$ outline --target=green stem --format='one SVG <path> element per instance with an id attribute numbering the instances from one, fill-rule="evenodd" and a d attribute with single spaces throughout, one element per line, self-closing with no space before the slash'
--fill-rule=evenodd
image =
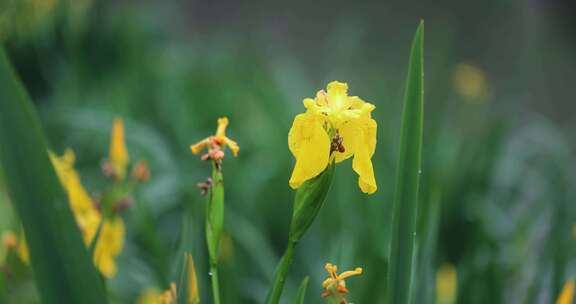
<path id="1" fill-rule="evenodd" d="M 296 242 L 292 241 L 289 241 L 286 249 L 277 267 L 275 274 L 273 286 L 271 293 L 268 295 L 266 303 L 270 304 L 278 304 L 281 296 L 286 279 L 287 274 L 290 266 L 292 264 Z"/>
<path id="2" fill-rule="evenodd" d="M 219 287 L 218 270 L 217 265 L 214 264 L 210 266 L 210 273 L 212 289 L 213 297 L 213 303 L 216 304 L 220 304 L 220 296 Z"/>

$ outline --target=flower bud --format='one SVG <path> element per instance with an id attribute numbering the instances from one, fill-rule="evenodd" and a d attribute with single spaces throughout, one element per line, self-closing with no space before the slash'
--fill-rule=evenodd
<path id="1" fill-rule="evenodd" d="M 305 182 L 297 189 L 294 201 L 293 214 L 290 226 L 289 239 L 290 241 L 295 243 L 299 241 L 313 222 L 324 202 L 332 181 L 335 167 L 334 162 L 328 166 L 326 170 L 314 178 Z"/>

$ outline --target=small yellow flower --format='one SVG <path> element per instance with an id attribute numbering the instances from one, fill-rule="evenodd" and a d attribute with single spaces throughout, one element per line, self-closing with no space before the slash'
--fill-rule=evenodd
<path id="1" fill-rule="evenodd" d="M 485 102 L 489 94 L 489 86 L 487 78 L 483 70 L 477 66 L 469 64 L 461 63 L 454 68 L 453 77 L 453 85 L 456 92 L 469 101 L 476 102 Z"/>
<path id="2" fill-rule="evenodd" d="M 129 157 L 125 142 L 124 133 L 124 127 L 123 120 L 119 118 L 116 118 L 113 123 L 110 146 L 109 155 L 109 160 L 116 175 L 119 180 L 123 180 L 126 175 L 127 166 L 129 162 Z"/>
<path id="3" fill-rule="evenodd" d="M 177 296 L 176 283 L 172 282 L 169 289 L 163 292 L 159 297 L 159 304 L 173 304 L 177 302 Z"/>
<path id="4" fill-rule="evenodd" d="M 186 263 L 188 279 L 188 287 L 187 304 L 196 304 L 200 303 L 200 298 L 198 288 L 197 278 L 196 274 L 194 261 L 192 256 L 189 252 L 185 254 L 186 259 Z"/>
<path id="5" fill-rule="evenodd" d="M 329 276 L 322 284 L 324 291 L 321 297 L 327 298 L 331 300 L 335 303 L 347 303 L 345 299 L 346 294 L 349 292 L 346 286 L 345 280 L 350 277 L 362 274 L 363 270 L 362 268 L 357 268 L 352 271 L 345 271 L 338 275 L 337 272 L 337 266 L 330 263 L 327 263 L 325 266 L 326 272 L 327 270 Z"/>
<path id="6" fill-rule="evenodd" d="M 28 265 L 30 260 L 29 257 L 29 252 L 28 247 L 23 234 L 21 238 L 19 239 L 14 232 L 9 230 L 10 231 L 5 231 L 2 235 L 2 242 L 5 249 L 10 250 L 14 250 L 19 258 L 23 263 Z M 0 263 L 1 264 L 4 262 Z"/>
<path id="7" fill-rule="evenodd" d="M 456 270 L 454 266 L 450 264 L 443 264 L 437 272 L 436 277 L 436 303 L 443 304 L 448 304 L 455 303 L 457 291 L 457 274 Z"/>
<path id="8" fill-rule="evenodd" d="M 327 87 L 327 91 L 322 90 L 318 92 L 315 99 L 307 98 L 303 101 L 307 111 L 296 116 L 289 132 L 288 139 L 289 149 L 297 160 L 289 182 L 290 186 L 295 189 L 299 187 L 306 181 L 318 175 L 325 170 L 329 163 L 333 160 L 337 163 L 354 156 L 352 164 L 353 169 L 359 176 L 358 185 L 364 193 L 373 194 L 377 189 L 371 158 L 375 152 L 376 142 L 377 122 L 370 117 L 375 106 L 355 96 L 348 96 L 348 85 L 334 80 Z"/>
<path id="9" fill-rule="evenodd" d="M 215 160 L 220 160 L 225 156 L 223 151 L 226 146 L 229 147 L 232 152 L 232 154 L 236 157 L 240 149 L 237 143 L 226 136 L 226 129 L 229 123 L 227 116 L 218 119 L 218 125 L 216 133 L 214 136 L 210 136 L 190 146 L 190 148 L 193 154 L 199 154 L 204 148 L 208 149 L 208 153 L 202 156 L 202 160 L 206 160 L 210 159 Z"/>
<path id="10" fill-rule="evenodd" d="M 138 304 L 158 304 L 161 293 L 160 292 L 157 288 L 147 288 L 140 294 L 136 302 Z"/>
<path id="11" fill-rule="evenodd" d="M 565 284 L 556 302 L 556 304 L 569 304 L 573 303 L 575 284 L 574 279 L 569 279 Z"/>

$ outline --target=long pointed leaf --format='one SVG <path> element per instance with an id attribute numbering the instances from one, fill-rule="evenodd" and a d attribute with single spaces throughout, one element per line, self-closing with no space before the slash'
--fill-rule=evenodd
<path id="1" fill-rule="evenodd" d="M 91 303 L 98 304 L 107 302 L 103 285 L 91 261 L 63 192 L 48 157 L 46 144 L 37 115 L 25 91 L 15 76 L 2 48 L 0 46 L 0 158 L 4 171 L 7 188 L 24 228 L 36 281 L 43 303 Z"/>
<path id="2" fill-rule="evenodd" d="M 411 49 L 404 100 L 399 158 L 397 165 L 396 185 L 394 199 L 392 237 L 390 250 L 390 270 L 388 278 L 388 286 L 387 290 L 389 303 L 400 304 L 407 304 L 412 302 L 412 279 L 413 275 L 416 233 L 416 222 L 418 202 L 419 179 L 421 166 L 421 155 L 423 120 L 423 45 L 424 25 L 422 21 L 415 34 Z"/>

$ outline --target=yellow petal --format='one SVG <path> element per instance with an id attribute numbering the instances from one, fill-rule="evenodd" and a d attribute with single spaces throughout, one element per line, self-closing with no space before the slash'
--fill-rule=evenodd
<path id="1" fill-rule="evenodd" d="M 222 117 L 217 120 L 218 125 L 216 135 L 218 137 L 225 136 L 225 131 L 229 123 L 229 121 L 227 117 Z"/>
<path id="2" fill-rule="evenodd" d="M 161 293 L 158 289 L 154 288 L 147 288 L 140 294 L 136 302 L 138 304 L 159 304 L 159 298 L 161 294 Z"/>
<path id="3" fill-rule="evenodd" d="M 28 265 L 30 261 L 29 252 L 27 244 L 24 237 L 23 237 L 19 240 L 18 244 L 17 251 L 18 256 L 24 264 Z"/>
<path id="4" fill-rule="evenodd" d="M 117 216 L 110 219 L 106 219 L 98 237 L 94 255 L 94 262 L 103 275 L 108 278 L 113 277 L 116 272 L 116 267 L 115 258 L 119 255 L 122 250 L 124 242 L 124 235 L 125 233 L 123 219 Z"/>
<path id="5" fill-rule="evenodd" d="M 556 304 L 571 304 L 573 301 L 575 284 L 573 279 L 569 279 L 565 284 L 556 302 Z"/>
<path id="6" fill-rule="evenodd" d="M 454 266 L 450 264 L 443 264 L 437 272 L 436 277 L 436 303 L 441 304 L 451 304 L 455 302 L 457 291 L 457 274 L 456 270 Z"/>
<path id="7" fill-rule="evenodd" d="M 235 157 L 237 156 L 240 149 L 238 144 L 234 141 L 228 138 L 229 137 L 224 137 L 224 143 L 229 147 L 232 152 L 233 156 Z"/>
<path id="8" fill-rule="evenodd" d="M 377 189 L 371 158 L 375 150 L 376 142 L 376 122 L 372 119 L 368 119 L 362 122 L 363 124 L 361 127 L 362 130 L 360 138 L 360 142 L 358 142 L 354 156 L 353 163 L 353 169 L 359 176 L 358 184 L 362 191 L 362 192 L 370 194 L 374 193 Z"/>
<path id="9" fill-rule="evenodd" d="M 109 156 L 110 160 L 120 179 L 124 179 L 126 172 L 126 168 L 129 161 L 129 157 L 125 143 L 124 134 L 124 125 L 122 119 L 116 118 L 114 121 L 112 130 L 110 147 Z"/>
<path id="10" fill-rule="evenodd" d="M 207 138 L 197 143 L 190 146 L 191 151 L 193 154 L 197 154 L 210 144 L 210 138 Z"/>
<path id="11" fill-rule="evenodd" d="M 196 304 L 200 303 L 200 295 L 199 297 L 197 278 L 195 268 L 193 257 L 190 253 L 186 253 L 186 261 L 188 276 L 188 291 L 187 300 L 188 298 L 187 304 Z"/>
<path id="12" fill-rule="evenodd" d="M 64 154 L 60 157 L 50 151 L 49 152 L 50 159 L 60 181 L 60 182 L 68 194 L 69 203 L 74 214 L 77 215 L 86 211 L 94 209 L 94 205 L 90 196 L 81 184 L 80 177 L 74 166 L 75 157 L 73 150 L 67 149 Z"/>
<path id="13" fill-rule="evenodd" d="M 320 174 L 328 165 L 330 149 L 330 140 L 326 132 L 323 127 L 323 120 L 314 115 L 305 113 L 297 115 L 288 136 L 289 147 L 296 159 L 296 163 L 289 182 L 290 186 L 295 189 L 299 187 L 304 182 Z"/>
<path id="14" fill-rule="evenodd" d="M 343 96 L 347 96 L 348 87 L 347 83 L 343 83 L 338 81 L 331 81 L 327 86 L 327 91 L 328 95 L 333 96 L 339 96 L 337 95 Z"/>
<path id="15" fill-rule="evenodd" d="M 352 271 L 345 271 L 338 276 L 339 281 L 340 280 L 344 280 L 350 277 L 359 275 L 363 273 L 363 269 L 359 267 Z"/>

